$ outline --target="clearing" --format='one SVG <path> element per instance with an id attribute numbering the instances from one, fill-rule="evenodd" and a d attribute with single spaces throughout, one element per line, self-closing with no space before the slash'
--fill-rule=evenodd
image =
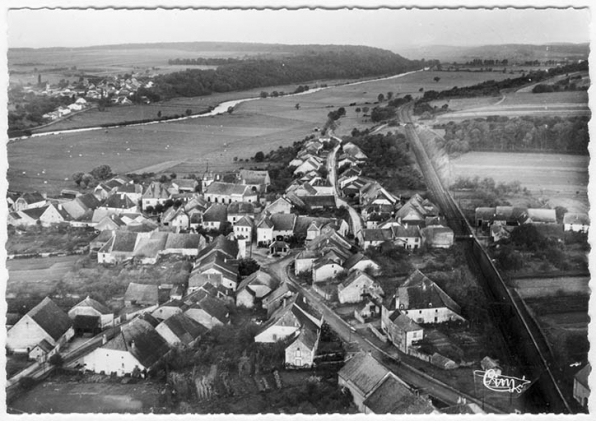
<path id="1" fill-rule="evenodd" d="M 518 181 L 533 194 L 537 195 L 545 201 L 553 208 L 557 206 L 564 206 L 571 212 L 587 212 L 589 208 L 587 193 L 587 189 L 589 178 L 589 157 L 580 155 L 529 153 L 492 152 L 470 152 L 450 160 L 450 185 L 459 177 L 491 177 L 497 182 L 507 182 Z"/>
<path id="2" fill-rule="evenodd" d="M 7 297 L 18 296 L 34 292 L 42 295 L 46 295 L 52 292 L 58 283 L 73 267 L 76 261 L 82 258 L 79 256 L 66 256 L 62 257 L 36 258 L 27 259 L 7 260 L 6 265 L 9 272 L 9 277 L 7 282 L 6 293 Z"/>

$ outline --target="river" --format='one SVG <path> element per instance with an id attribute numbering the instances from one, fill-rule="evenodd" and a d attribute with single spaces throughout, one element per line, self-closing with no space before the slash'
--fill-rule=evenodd
<path id="1" fill-rule="evenodd" d="M 100 126 L 75 129 L 70 129 L 32 134 L 31 136 L 26 136 L 11 138 L 8 141 L 24 140 L 30 138 L 71 133 L 83 132 L 109 129 L 150 125 L 155 124 L 159 124 L 213 116 L 227 113 L 230 107 L 235 107 L 242 103 L 258 100 L 265 100 L 269 98 L 252 97 L 228 101 L 221 103 L 208 112 L 199 114 L 164 120 L 156 120 L 148 122 L 125 124 L 120 125 L 116 124 L 112 126 L 106 127 Z M 400 78 L 423 70 L 417 70 L 387 77 L 347 83 L 338 85 L 314 88 L 303 92 L 292 94 L 287 94 L 283 97 L 307 95 L 336 87 L 353 86 L 367 83 Z"/>

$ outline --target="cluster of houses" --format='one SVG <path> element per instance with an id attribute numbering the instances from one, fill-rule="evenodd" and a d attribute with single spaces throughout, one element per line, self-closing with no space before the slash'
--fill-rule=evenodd
<path id="1" fill-rule="evenodd" d="M 128 78 L 113 76 L 108 76 L 104 79 L 93 82 L 87 78 L 83 78 L 77 82 L 71 82 L 67 84 L 51 84 L 47 82 L 42 86 L 27 86 L 23 87 L 24 93 L 30 93 L 41 96 L 77 98 L 74 102 L 67 106 L 62 106 L 55 110 L 43 115 L 44 119 L 55 120 L 76 111 L 80 111 L 89 107 L 91 102 L 104 98 L 109 98 L 112 104 L 129 105 L 133 103 L 131 98 L 141 87 L 150 88 L 154 85 L 153 81 L 145 75 L 140 81 L 139 75 L 134 74 Z M 146 97 L 140 98 L 146 103 L 150 103 L 150 100 Z"/>
<path id="2" fill-rule="evenodd" d="M 525 224 L 531 224 L 540 227 L 559 227 L 566 231 L 588 233 L 590 222 L 588 214 L 580 213 L 568 212 L 564 214 L 562 228 L 558 223 L 555 209 L 531 208 L 507 206 L 498 206 L 496 207 L 478 207 L 475 211 L 475 227 L 489 231 L 491 239 L 495 242 L 509 238 L 511 233 L 515 227 Z"/>

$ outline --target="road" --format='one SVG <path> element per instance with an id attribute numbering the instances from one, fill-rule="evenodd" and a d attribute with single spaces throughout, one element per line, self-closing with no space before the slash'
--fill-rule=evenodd
<path id="1" fill-rule="evenodd" d="M 359 213 L 344 200 L 340 198 L 339 190 L 337 182 L 337 166 L 336 161 L 337 153 L 341 145 L 342 139 L 336 136 L 332 132 L 328 135 L 339 143 L 331 152 L 328 156 L 327 162 L 328 178 L 334 189 L 334 194 L 337 208 L 343 206 L 348 209 L 351 221 L 351 232 L 356 238 L 362 229 L 362 221 Z"/>
<path id="2" fill-rule="evenodd" d="M 534 376 L 542 378 L 542 389 L 549 393 L 544 399 L 554 407 L 562 408 L 563 411 L 572 412 L 560 389 L 557 381 L 550 367 L 555 365 L 549 344 L 538 327 L 533 324 L 532 318 L 518 296 L 514 296 L 501 279 L 501 284 L 496 286 L 487 286 L 486 280 L 480 284 L 485 286 L 486 297 L 491 297 L 494 303 L 510 305 L 514 312 L 513 316 L 520 322 L 522 332 L 529 340 L 526 345 L 531 347 L 531 352 L 526 351 L 527 359 L 536 364 Z M 449 226 L 453 229 L 456 237 L 470 237 L 478 246 L 474 231 L 457 206 L 451 196 L 442 184 L 420 139 L 411 118 L 414 104 L 410 103 L 401 107 L 398 111 L 400 120 L 406 124 L 406 135 L 429 189 L 432 193 L 434 199 L 440 207 L 446 218 Z M 467 247 L 466 251 L 471 269 L 477 273 L 483 273 L 483 269 L 479 265 L 472 251 L 472 247 Z M 506 334 L 507 327 L 501 327 L 506 339 L 512 336 Z M 517 349 L 518 344 L 510 343 L 510 349 Z M 501 278 L 493 264 L 492 270 L 496 273 L 496 278 Z M 495 295 L 495 291 L 505 291 L 499 296 Z M 493 317 L 498 323 L 502 317 Z M 500 326 L 507 326 L 503 322 Z M 546 376 L 541 375 L 546 372 Z"/>
<path id="3" fill-rule="evenodd" d="M 357 332 L 355 328 L 339 317 L 333 310 L 329 308 L 321 297 L 309 287 L 305 287 L 288 274 L 288 267 L 294 259 L 294 255 L 289 255 L 268 265 L 270 272 L 276 275 L 282 282 L 286 282 L 307 299 L 310 305 L 322 314 L 326 323 L 333 329 L 344 342 L 358 345 L 359 349 L 370 353 L 377 359 L 381 361 L 386 358 L 394 359 L 399 358 L 399 353 L 396 348 L 391 354 L 381 349 Z M 483 407 L 489 413 L 504 413 L 502 410 L 479 400 L 427 375 L 418 370 L 403 363 L 399 364 L 385 364 L 393 373 L 412 386 L 427 393 L 445 403 L 451 405 L 456 405 L 461 397 L 466 398 L 468 402 L 473 402 Z"/>

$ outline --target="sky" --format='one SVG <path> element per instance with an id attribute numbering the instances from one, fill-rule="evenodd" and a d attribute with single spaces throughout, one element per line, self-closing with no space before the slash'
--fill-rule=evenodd
<path id="1" fill-rule="evenodd" d="M 380 9 L 372 10 L 307 10 L 141 10 L 64 10 L 46 9 L 8 10 L 6 23 L 8 28 L 7 44 L 9 48 L 75 47 L 129 43 L 201 41 L 278 43 L 285 44 L 349 44 L 366 45 L 389 49 L 404 45 L 456 45 L 463 46 L 514 43 L 540 44 L 556 42 L 580 43 L 589 41 L 590 13 L 588 9 L 523 9 L 473 10 L 467 9 L 433 10 Z"/>

